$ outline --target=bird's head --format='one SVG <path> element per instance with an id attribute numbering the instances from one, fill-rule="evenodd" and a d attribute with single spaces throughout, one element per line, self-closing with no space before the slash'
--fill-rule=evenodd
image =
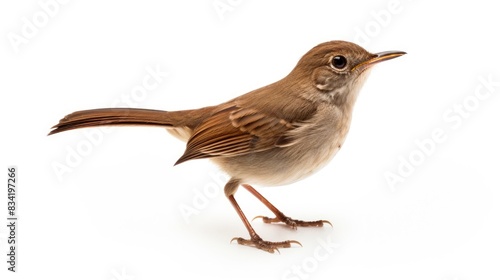
<path id="1" fill-rule="evenodd" d="M 304 55 L 299 61 L 297 65 L 287 78 L 292 79 L 296 79 L 309 87 L 315 89 L 302 91 L 305 98 L 315 101 L 323 101 L 332 102 L 338 105 L 348 102 L 353 104 L 360 89 L 366 78 L 370 68 L 377 63 L 401 56 L 406 52 L 398 51 L 389 51 L 372 54 L 354 43 L 343 41 L 330 41 L 316 46 Z M 304 78 L 307 82 L 303 83 Z"/>

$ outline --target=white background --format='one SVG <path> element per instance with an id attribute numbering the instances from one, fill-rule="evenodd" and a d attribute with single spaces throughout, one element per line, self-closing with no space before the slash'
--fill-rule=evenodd
<path id="1" fill-rule="evenodd" d="M 49 16 L 42 6 L 49 0 L 0 3 L 0 77 L 2 137 L 1 164 L 6 176 L 8 164 L 18 166 L 18 273 L 7 272 L 6 182 L 1 193 L 0 278 L 7 279 L 302 279 L 437 279 L 441 280 L 500 279 L 499 160 L 500 85 L 496 82 L 489 93 L 479 80 L 500 81 L 498 27 L 498 9 L 487 1 L 447 4 L 430 1 L 266 1 L 169 1 L 69 1 L 50 6 Z M 359 96 L 350 133 L 341 152 L 328 166 L 310 178 L 286 187 L 258 189 L 286 214 L 299 219 L 328 219 L 334 227 L 292 230 L 255 221 L 251 223 L 262 237 L 269 240 L 297 239 L 304 245 L 272 254 L 228 242 L 234 236 L 248 237 L 246 230 L 222 192 L 224 177 L 210 161 L 199 160 L 172 167 L 185 145 L 159 128 L 118 128 L 89 142 L 84 129 L 46 137 L 50 127 L 65 115 L 77 110 L 112 106 L 123 97 L 131 97 L 137 107 L 169 110 L 186 109 L 216 104 L 284 77 L 303 54 L 318 43 L 337 39 L 356 41 L 370 51 L 401 50 L 409 54 L 376 66 Z M 248 217 L 271 213 L 243 189 L 235 195 Z M 148 68 L 170 73 L 153 89 L 140 96 L 135 91 L 148 74 Z M 415 142 L 431 137 L 435 129 L 443 133 L 441 143 L 428 144 L 425 156 Z M 74 159 L 72 168 L 67 162 L 70 151 L 87 147 L 79 162 Z M 388 172 L 402 177 L 391 187 L 385 177 Z M 69 168 L 59 178 L 53 168 L 59 164 Z M 230 5 L 228 11 L 216 11 L 214 3 Z M 195 209 L 191 215 L 181 215 L 181 207 Z M 400 165 L 414 156 L 412 168 Z M 29 22 L 39 25 L 25 34 Z M 456 111 L 466 102 L 463 117 Z"/>

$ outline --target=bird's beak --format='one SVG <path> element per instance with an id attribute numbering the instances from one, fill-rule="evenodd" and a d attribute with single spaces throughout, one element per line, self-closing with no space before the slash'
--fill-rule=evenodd
<path id="1" fill-rule="evenodd" d="M 407 53 L 406 52 L 398 51 L 384 51 L 386 52 L 382 52 L 374 54 L 373 57 L 365 61 L 360 63 L 353 68 L 352 70 L 358 69 L 362 71 L 380 62 L 392 59 L 403 55 Z"/>

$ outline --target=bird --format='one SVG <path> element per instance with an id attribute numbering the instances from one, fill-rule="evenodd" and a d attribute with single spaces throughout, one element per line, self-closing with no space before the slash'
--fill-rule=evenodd
<path id="1" fill-rule="evenodd" d="M 170 111 L 136 108 L 108 108 L 77 111 L 66 116 L 50 129 L 49 135 L 75 129 L 102 126 L 154 126 L 166 128 L 168 132 L 186 143 L 185 151 L 174 165 L 197 159 L 209 159 L 231 177 L 224 187 L 224 193 L 248 231 L 249 238 L 235 237 L 231 241 L 273 253 L 296 244 L 302 246 L 297 240 L 272 241 L 265 240 L 258 235 L 235 199 L 235 194 L 240 187 L 246 189 L 269 209 L 276 217 L 256 216 L 266 223 L 272 224 L 279 223 L 294 229 L 298 227 L 321 227 L 331 222 L 325 220 L 305 221 L 288 217 L 264 197 L 252 186 L 281 186 L 293 183 L 311 175 L 326 165 L 342 147 L 349 130 L 355 101 L 373 65 L 407 54 L 401 51 L 391 51 L 371 53 L 353 42 L 336 40 L 319 44 L 303 55 L 290 73 L 280 80 L 247 93 L 220 104 L 196 109 Z"/>

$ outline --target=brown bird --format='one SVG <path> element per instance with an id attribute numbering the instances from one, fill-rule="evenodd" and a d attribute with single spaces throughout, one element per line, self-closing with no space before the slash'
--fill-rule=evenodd
<path id="1" fill-rule="evenodd" d="M 49 135 L 73 129 L 109 125 L 143 125 L 164 127 L 172 134 L 187 143 L 186 150 L 175 164 L 179 164 L 192 159 L 209 158 L 232 177 L 223 190 L 250 234 L 250 239 L 232 238 L 240 244 L 252 246 L 272 253 L 280 248 L 290 247 L 292 243 L 301 244 L 294 240 L 275 242 L 265 241 L 256 233 L 233 196 L 240 185 L 255 196 L 277 216 L 272 218 L 259 216 L 266 223 L 283 223 L 292 228 L 311 226 L 320 227 L 329 222 L 325 220 L 309 221 L 296 220 L 284 215 L 249 184 L 268 186 L 289 184 L 312 174 L 324 166 L 340 149 L 349 130 L 354 103 L 371 67 L 376 63 L 400 56 L 406 52 L 392 51 L 373 54 L 353 43 L 342 41 L 332 41 L 318 45 L 305 54 L 290 73 L 279 81 L 240 96 L 219 105 L 190 110 L 175 111 L 123 108 L 112 108 L 78 111 L 68 115 L 52 128 Z"/>

